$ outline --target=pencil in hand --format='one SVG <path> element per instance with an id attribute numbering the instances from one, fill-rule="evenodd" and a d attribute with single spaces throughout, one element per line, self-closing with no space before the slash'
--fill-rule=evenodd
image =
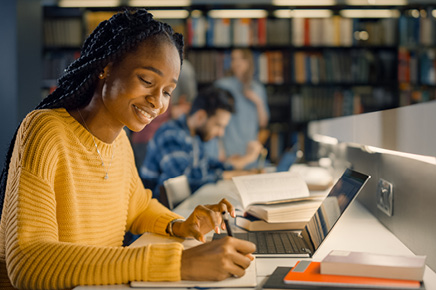
<path id="1" fill-rule="evenodd" d="M 225 224 L 226 229 L 227 233 L 227 235 L 233 237 L 232 229 L 231 228 L 229 222 L 229 213 L 226 211 L 222 211 L 222 217 Z"/>

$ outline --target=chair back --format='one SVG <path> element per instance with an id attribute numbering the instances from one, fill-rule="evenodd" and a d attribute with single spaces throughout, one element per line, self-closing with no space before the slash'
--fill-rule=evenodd
<path id="1" fill-rule="evenodd" d="M 171 178 L 164 181 L 164 189 L 169 210 L 175 207 L 184 200 L 191 195 L 191 191 L 188 180 L 185 174 L 177 177 Z"/>

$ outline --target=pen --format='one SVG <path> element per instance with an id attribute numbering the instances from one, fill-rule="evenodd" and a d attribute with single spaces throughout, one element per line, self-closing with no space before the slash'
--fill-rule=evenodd
<path id="1" fill-rule="evenodd" d="M 222 217 L 224 221 L 226 228 L 226 229 L 228 236 L 229 236 L 233 237 L 233 235 L 229 222 L 229 213 L 226 211 L 222 211 Z"/>

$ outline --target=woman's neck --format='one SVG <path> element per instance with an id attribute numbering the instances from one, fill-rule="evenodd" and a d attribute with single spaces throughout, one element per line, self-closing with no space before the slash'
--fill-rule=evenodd
<path id="1" fill-rule="evenodd" d="M 82 126 L 98 139 L 108 144 L 112 144 L 119 134 L 123 128 L 115 128 L 109 125 L 105 118 L 102 118 L 100 113 L 92 110 L 88 107 L 80 108 L 69 111 L 70 115 L 74 117 Z"/>

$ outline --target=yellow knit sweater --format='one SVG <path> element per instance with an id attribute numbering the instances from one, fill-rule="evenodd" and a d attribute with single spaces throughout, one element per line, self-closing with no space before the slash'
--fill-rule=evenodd
<path id="1" fill-rule="evenodd" d="M 97 154 L 92 135 L 64 109 L 32 111 L 24 120 L 19 129 L 10 166 L 5 200 L 0 227 L 0 289 L 7 289 L 11 284 L 20 289 L 65 289 L 78 285 L 126 283 L 133 280 L 155 281 L 164 280 L 180 280 L 180 266 L 182 245 L 177 243 L 159 244 L 136 248 L 121 248 L 124 232 L 129 229 L 134 233 L 153 232 L 163 234 L 169 221 L 179 217 L 151 198 L 151 191 L 144 188 L 135 168 L 133 153 L 124 130 L 111 145 L 94 138 L 107 168 L 102 166 L 102 162 Z M 103 179 L 110 162 L 109 179 Z"/>

